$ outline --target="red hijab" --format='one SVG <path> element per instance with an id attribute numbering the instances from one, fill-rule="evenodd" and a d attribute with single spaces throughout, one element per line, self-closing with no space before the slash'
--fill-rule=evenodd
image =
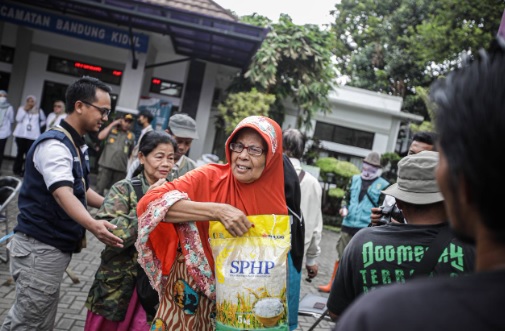
<path id="1" fill-rule="evenodd" d="M 239 123 L 226 142 L 226 156 L 228 163 L 223 165 L 217 164 L 204 165 L 189 172 L 182 177 L 172 182 L 168 182 L 161 186 L 146 193 L 144 197 L 138 202 L 137 211 L 139 218 L 139 240 L 147 242 L 144 246 L 137 247 L 151 249 L 155 265 L 161 269 L 161 276 L 169 273 L 176 256 L 176 251 L 182 236 L 177 224 L 165 222 L 158 223 L 152 231 L 148 234 L 148 238 L 142 238 L 142 227 L 148 225 L 150 221 L 145 213 L 151 203 L 167 197 L 167 193 L 175 191 L 186 193 L 190 200 L 200 202 L 208 202 L 227 203 L 241 210 L 247 215 L 275 214 L 282 215 L 288 215 L 284 190 L 284 181 L 282 149 L 282 131 L 278 124 L 270 118 L 261 116 L 252 116 L 246 118 Z M 229 146 L 234 140 L 238 132 L 245 128 L 250 128 L 257 132 L 267 144 L 268 148 L 266 152 L 266 164 L 260 178 L 251 183 L 241 183 L 236 180 L 231 169 L 231 151 Z M 213 259 L 208 238 L 209 222 L 195 222 L 201 239 L 202 246 L 212 271 L 214 271 Z M 142 251 L 138 258 L 141 262 Z"/>

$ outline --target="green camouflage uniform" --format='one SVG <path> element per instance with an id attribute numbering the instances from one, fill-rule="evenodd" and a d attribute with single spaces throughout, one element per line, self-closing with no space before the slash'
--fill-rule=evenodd
<path id="1" fill-rule="evenodd" d="M 99 168 L 96 185 L 96 192 L 103 196 L 105 190 L 110 188 L 112 184 L 126 177 L 127 165 L 128 159 L 134 146 L 135 140 L 135 135 L 130 131 L 123 131 L 117 128 L 113 128 L 105 140 L 105 143 L 98 162 Z"/>
<path id="2" fill-rule="evenodd" d="M 95 275 L 95 279 L 91 287 L 85 306 L 94 313 L 102 316 L 111 321 L 120 321 L 124 320 L 136 283 L 137 269 L 137 252 L 134 244 L 137 238 L 138 228 L 138 222 L 136 210 L 137 206 L 137 198 L 130 180 L 125 179 L 114 184 L 106 197 L 95 218 L 107 220 L 118 227 L 112 232 L 124 241 L 122 248 L 105 247 L 101 254 L 101 263 Z M 142 182 L 142 188 L 145 193 L 149 187 L 142 173 L 138 177 Z"/>

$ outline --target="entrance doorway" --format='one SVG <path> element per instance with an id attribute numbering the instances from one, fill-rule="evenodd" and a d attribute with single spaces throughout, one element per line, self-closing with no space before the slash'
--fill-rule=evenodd
<path id="1" fill-rule="evenodd" d="M 68 85 L 49 81 L 44 81 L 40 106 L 43 109 L 46 116 L 53 111 L 53 105 L 55 100 L 61 100 L 66 103 L 65 95 Z M 118 94 L 111 94 L 111 109 L 114 111 L 117 102 Z"/>
<path id="2" fill-rule="evenodd" d="M 61 100 L 65 103 L 65 93 L 68 86 L 69 85 L 48 81 L 44 81 L 42 93 L 42 97 L 40 105 L 46 115 L 50 114 L 53 110 L 53 105 L 56 100 Z"/>
<path id="3" fill-rule="evenodd" d="M 8 88 L 10 79 L 10 73 L 0 71 L 0 90 L 4 90 L 8 92 Z"/>
<path id="4" fill-rule="evenodd" d="M 48 81 L 44 81 L 40 106 L 43 109 L 46 116 L 53 111 L 53 105 L 56 100 L 61 100 L 66 103 L 65 95 L 68 85 L 60 83 Z M 97 137 L 97 133 L 90 133 L 85 135 L 85 141 L 89 148 L 89 155 L 91 171 L 95 174 L 97 171 L 97 161 L 99 156 L 99 152 L 101 144 Z M 111 94 L 111 109 L 114 111 L 117 102 L 118 94 Z M 107 126 L 105 123 L 103 127 Z"/>

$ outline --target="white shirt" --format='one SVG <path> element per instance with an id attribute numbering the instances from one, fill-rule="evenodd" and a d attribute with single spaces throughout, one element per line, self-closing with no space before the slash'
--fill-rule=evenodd
<path id="1" fill-rule="evenodd" d="M 40 130 L 40 126 L 45 125 L 46 121 L 46 117 L 42 109 L 39 109 L 37 113 L 28 113 L 25 111 L 23 106 L 18 108 L 16 116 L 16 120 L 17 124 L 13 134 L 14 137 L 23 138 L 32 140 L 36 140 L 41 134 Z"/>
<path id="2" fill-rule="evenodd" d="M 51 128 L 56 126 L 59 125 L 62 120 L 67 117 L 67 113 L 65 113 L 57 114 L 53 112 L 49 114 L 46 121 L 47 125 L 46 127 L 46 131 L 50 130 Z M 54 122 L 54 123 L 51 122 L 55 121 Z"/>
<path id="3" fill-rule="evenodd" d="M 47 139 L 38 144 L 34 152 L 33 160 L 35 167 L 42 175 L 47 188 L 49 190 L 51 186 L 59 182 L 74 182 L 74 178 L 72 174 L 73 160 L 72 154 L 65 144 L 58 140 L 54 139 Z M 84 154 L 87 149 L 87 144 L 80 147 L 82 153 Z"/>
<path id="4" fill-rule="evenodd" d="M 4 115 L 2 123 L 0 123 L 0 139 L 6 139 L 11 135 L 12 131 L 11 126 L 12 128 L 12 124 L 14 121 L 14 111 L 12 106 L 9 106 L 6 111 Z"/>
<path id="5" fill-rule="evenodd" d="M 301 206 L 300 206 L 304 220 L 305 230 L 304 250 L 306 259 L 306 266 L 312 266 L 316 264 L 316 259 L 320 254 L 321 250 L 320 245 L 323 222 L 321 206 L 322 202 L 322 189 L 321 185 L 317 179 L 305 170 L 305 174 L 300 184 L 301 194 Z M 300 161 L 294 158 L 290 158 L 290 160 L 298 175 L 299 175 L 302 169 Z"/>

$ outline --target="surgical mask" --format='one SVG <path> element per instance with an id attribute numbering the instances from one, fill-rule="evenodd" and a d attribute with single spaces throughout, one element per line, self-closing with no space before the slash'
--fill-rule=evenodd
<path id="1" fill-rule="evenodd" d="M 376 167 L 366 163 L 363 163 L 361 177 L 366 180 L 369 180 L 377 178 L 379 176 L 379 172 L 380 168 L 378 167 Z"/>
<path id="2" fill-rule="evenodd" d="M 0 97 L 0 104 L 2 104 L 6 102 L 7 100 L 7 98 L 5 97 Z"/>

